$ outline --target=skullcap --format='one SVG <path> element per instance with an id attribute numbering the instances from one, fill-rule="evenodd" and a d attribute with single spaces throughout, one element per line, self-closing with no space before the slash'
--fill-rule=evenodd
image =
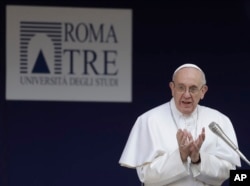
<path id="1" fill-rule="evenodd" d="M 174 74 L 181 69 L 184 68 L 188 67 L 195 68 L 202 72 L 202 71 L 197 65 L 189 63 L 185 64 L 184 64 L 178 67 L 174 72 Z"/>
<path id="2" fill-rule="evenodd" d="M 184 64 L 180 66 L 175 70 L 173 74 L 172 79 L 173 80 L 175 75 L 180 69 L 188 67 L 194 68 L 200 71 L 201 73 L 202 71 L 202 76 L 203 76 L 202 80 L 203 82 L 201 83 L 206 84 L 206 78 L 204 73 L 201 69 L 201 67 L 200 69 L 197 65 L 189 63 L 185 63 L 187 64 Z"/>

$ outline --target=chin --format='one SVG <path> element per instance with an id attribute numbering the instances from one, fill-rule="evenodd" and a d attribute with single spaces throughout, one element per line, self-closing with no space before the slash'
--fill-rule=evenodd
<path id="1" fill-rule="evenodd" d="M 187 108 L 183 109 L 182 108 L 182 113 L 188 115 L 192 113 L 193 111 L 193 109 L 189 108 L 191 109 L 185 109 Z"/>

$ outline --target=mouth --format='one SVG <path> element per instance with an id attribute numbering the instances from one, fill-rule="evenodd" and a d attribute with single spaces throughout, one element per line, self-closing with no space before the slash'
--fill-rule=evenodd
<path id="1" fill-rule="evenodd" d="M 182 105 L 187 106 L 191 106 L 192 104 L 192 102 L 190 101 L 181 101 Z"/>

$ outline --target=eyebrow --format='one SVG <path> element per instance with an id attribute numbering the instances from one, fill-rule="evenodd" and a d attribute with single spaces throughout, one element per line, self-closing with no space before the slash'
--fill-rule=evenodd
<path id="1" fill-rule="evenodd" d="M 178 85 L 182 85 L 186 87 L 187 86 L 183 83 L 176 83 L 173 81 L 174 84 Z M 191 87 L 200 87 L 196 85 L 190 85 L 192 86 L 188 86 Z"/>

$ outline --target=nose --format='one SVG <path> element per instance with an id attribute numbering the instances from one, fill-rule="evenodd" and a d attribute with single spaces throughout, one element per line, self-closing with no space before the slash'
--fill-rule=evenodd
<path id="1" fill-rule="evenodd" d="M 190 93 L 189 89 L 186 89 L 184 93 L 184 97 L 191 97 L 191 93 Z"/>

